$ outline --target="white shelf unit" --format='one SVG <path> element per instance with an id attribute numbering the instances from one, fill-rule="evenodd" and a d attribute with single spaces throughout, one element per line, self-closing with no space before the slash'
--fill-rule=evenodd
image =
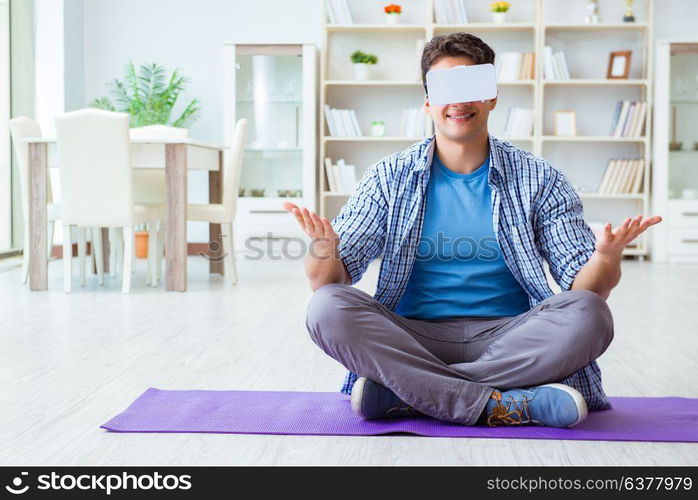
<path id="1" fill-rule="evenodd" d="M 304 236 L 295 221 L 282 207 L 283 202 L 289 201 L 315 210 L 317 134 L 316 120 L 317 114 L 317 50 L 315 45 L 291 42 L 269 44 L 226 43 L 223 50 L 224 70 L 224 93 L 223 106 L 224 134 L 226 145 L 231 143 L 237 121 L 243 117 L 249 122 L 239 187 L 246 195 L 238 197 L 235 225 L 235 239 L 243 246 L 248 239 L 279 239 Z M 294 197 L 280 196 L 279 190 L 300 190 L 300 195 Z M 264 191 L 263 196 L 250 196 L 252 189 Z"/>
<path id="2" fill-rule="evenodd" d="M 665 219 L 652 230 L 652 259 L 662 262 L 698 263 L 698 133 L 694 123 L 698 108 L 694 81 L 698 70 L 698 36 L 688 39 L 661 39 L 656 41 L 656 71 L 654 137 L 654 157 L 652 202 L 653 210 Z M 670 146 L 672 142 L 680 143 L 680 149 L 671 151 Z M 689 93 L 694 96 L 683 95 Z"/>
<path id="3" fill-rule="evenodd" d="M 490 133 L 549 160 L 563 171 L 580 190 L 588 221 L 620 223 L 624 217 L 649 212 L 652 93 L 652 52 L 653 0 L 635 1 L 636 23 L 621 23 L 624 7 L 622 1 L 600 0 L 601 24 L 583 24 L 586 0 L 522 0 L 512 4 L 509 23 L 494 24 L 487 9 L 490 2 L 465 1 L 469 24 L 436 24 L 434 13 L 434 0 L 402 0 L 404 24 L 391 25 L 381 24 L 381 6 L 370 0 L 348 0 L 356 25 L 331 25 L 323 12 L 324 40 L 321 58 L 320 153 L 318 168 L 320 213 L 330 218 L 335 216 L 349 195 L 329 192 L 324 169 L 324 157 L 329 156 L 334 163 L 339 157 L 356 166 L 359 176 L 373 163 L 422 139 L 406 137 L 335 137 L 329 135 L 324 114 L 324 105 L 341 108 L 354 108 L 371 99 L 385 101 L 371 115 L 357 110 L 364 134 L 368 132 L 368 124 L 401 98 L 402 107 L 420 107 L 425 99 L 416 52 L 416 40 L 456 31 L 466 31 L 482 38 L 499 54 L 505 51 L 534 52 L 536 57 L 535 79 L 528 81 L 498 82 L 500 101 L 490 117 Z M 599 183 L 609 158 L 629 156 L 645 158 L 645 167 L 642 194 L 600 194 L 593 192 Z M 607 136 L 616 102 L 621 99 L 644 100 L 648 106 L 644 136 L 615 138 Z M 376 53 L 380 64 L 395 59 L 412 62 L 412 67 L 378 71 L 375 80 L 352 81 L 349 54 L 354 50 Z M 522 106 L 535 109 L 533 135 L 526 137 L 507 137 L 502 134 L 509 106 Z M 544 79 L 542 55 L 546 44 L 566 53 L 573 79 L 549 81 Z M 555 109 L 574 109 L 569 99 L 577 100 L 578 137 L 552 136 L 552 114 Z M 605 79 L 609 52 L 632 49 L 631 72 L 628 79 Z M 644 256 L 649 253 L 644 234 L 624 254 Z M 577 151 L 577 165 L 567 165 L 565 152 Z M 580 164 L 589 156 L 594 164 Z M 405 101 L 410 92 L 415 96 L 412 102 Z M 434 132 L 429 119 L 428 135 Z"/>

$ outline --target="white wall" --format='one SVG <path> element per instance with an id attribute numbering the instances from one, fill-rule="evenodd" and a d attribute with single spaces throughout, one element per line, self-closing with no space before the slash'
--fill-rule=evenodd
<path id="1" fill-rule="evenodd" d="M 115 77 L 121 77 L 126 63 L 131 59 L 135 64 L 156 62 L 171 70 L 178 67 L 191 79 L 187 92 L 181 98 L 183 105 L 194 97 L 201 99 L 202 112 L 200 118 L 191 128 L 191 137 L 220 143 L 223 138 L 223 46 L 225 42 L 264 43 L 287 41 L 320 44 L 322 34 L 319 0 L 195 0 L 100 0 L 84 2 L 84 93 L 85 103 L 106 93 L 106 82 Z M 190 175 L 190 201 L 199 203 L 207 201 L 207 177 L 203 175 Z M 208 231 L 204 224 L 190 224 L 189 241 L 208 241 Z"/>

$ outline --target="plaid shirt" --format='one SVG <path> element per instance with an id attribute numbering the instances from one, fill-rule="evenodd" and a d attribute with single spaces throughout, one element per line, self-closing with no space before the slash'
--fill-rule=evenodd
<path id="1" fill-rule="evenodd" d="M 514 276 L 528 294 L 531 307 L 553 294 L 546 277 L 544 262 L 548 264 L 552 277 L 563 290 L 569 290 L 576 275 L 595 250 L 595 236 L 583 219 L 583 208 L 581 200 L 565 176 L 548 162 L 489 135 L 490 163 L 488 182 L 492 189 L 493 226 L 505 261 Z M 435 143 L 434 135 L 369 167 L 356 189 L 332 224 L 340 238 L 339 253 L 350 275 L 352 284 L 358 282 L 372 260 L 382 257 L 375 299 L 393 311 L 404 292 L 410 275 L 421 233 L 425 210 L 426 194 Z M 593 362 L 559 382 L 573 387 L 582 393 L 590 410 L 609 409 L 611 405 L 602 387 L 601 373 L 597 363 Z M 341 393 L 350 394 L 357 375 L 348 371 Z"/>

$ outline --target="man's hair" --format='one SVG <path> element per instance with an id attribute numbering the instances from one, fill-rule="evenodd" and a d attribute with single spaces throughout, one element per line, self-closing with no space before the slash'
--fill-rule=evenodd
<path id="1" fill-rule="evenodd" d="M 432 65 L 439 59 L 446 56 L 467 56 L 473 59 L 475 64 L 484 64 L 489 63 L 494 64 L 495 56 L 493 49 L 478 37 L 468 33 L 462 32 L 457 32 L 433 37 L 424 47 L 421 58 L 421 69 L 423 84 L 427 93 L 426 75 Z"/>

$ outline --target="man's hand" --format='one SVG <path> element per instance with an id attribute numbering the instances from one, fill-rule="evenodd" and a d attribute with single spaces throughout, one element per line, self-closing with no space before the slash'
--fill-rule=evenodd
<path id="1" fill-rule="evenodd" d="M 305 259 L 305 271 L 313 290 L 330 283 L 340 283 L 345 284 L 351 282 L 349 275 L 339 255 L 338 248 L 340 239 L 327 218 L 321 217 L 304 207 L 300 207 L 290 202 L 285 202 L 282 207 L 294 216 L 305 234 L 312 238 L 310 250 Z"/>
<path id="2" fill-rule="evenodd" d="M 606 224 L 603 232 L 596 244 L 596 250 L 600 255 L 610 257 L 620 257 L 624 248 L 649 227 L 660 222 L 662 218 L 658 216 L 654 216 L 643 220 L 642 216 L 638 215 L 634 219 L 630 218 L 626 218 L 620 225 L 611 230 L 611 223 Z"/>
<path id="3" fill-rule="evenodd" d="M 611 229 L 611 223 L 607 223 L 602 234 L 597 240 L 595 251 L 589 260 L 580 270 L 574 280 L 571 289 L 585 289 L 595 292 L 605 299 L 609 297 L 611 290 L 620 282 L 621 272 L 621 262 L 623 249 L 649 227 L 660 222 L 662 217 L 655 216 L 642 220 L 643 216 L 639 215 L 633 219 L 628 218 L 616 228 Z"/>
<path id="4" fill-rule="evenodd" d="M 285 202 L 282 207 L 292 214 L 298 222 L 301 228 L 312 240 L 311 252 L 318 259 L 335 257 L 337 248 L 339 243 L 339 237 L 333 229 L 330 222 L 327 218 L 321 217 L 304 207 L 300 207 L 290 202 Z"/>

